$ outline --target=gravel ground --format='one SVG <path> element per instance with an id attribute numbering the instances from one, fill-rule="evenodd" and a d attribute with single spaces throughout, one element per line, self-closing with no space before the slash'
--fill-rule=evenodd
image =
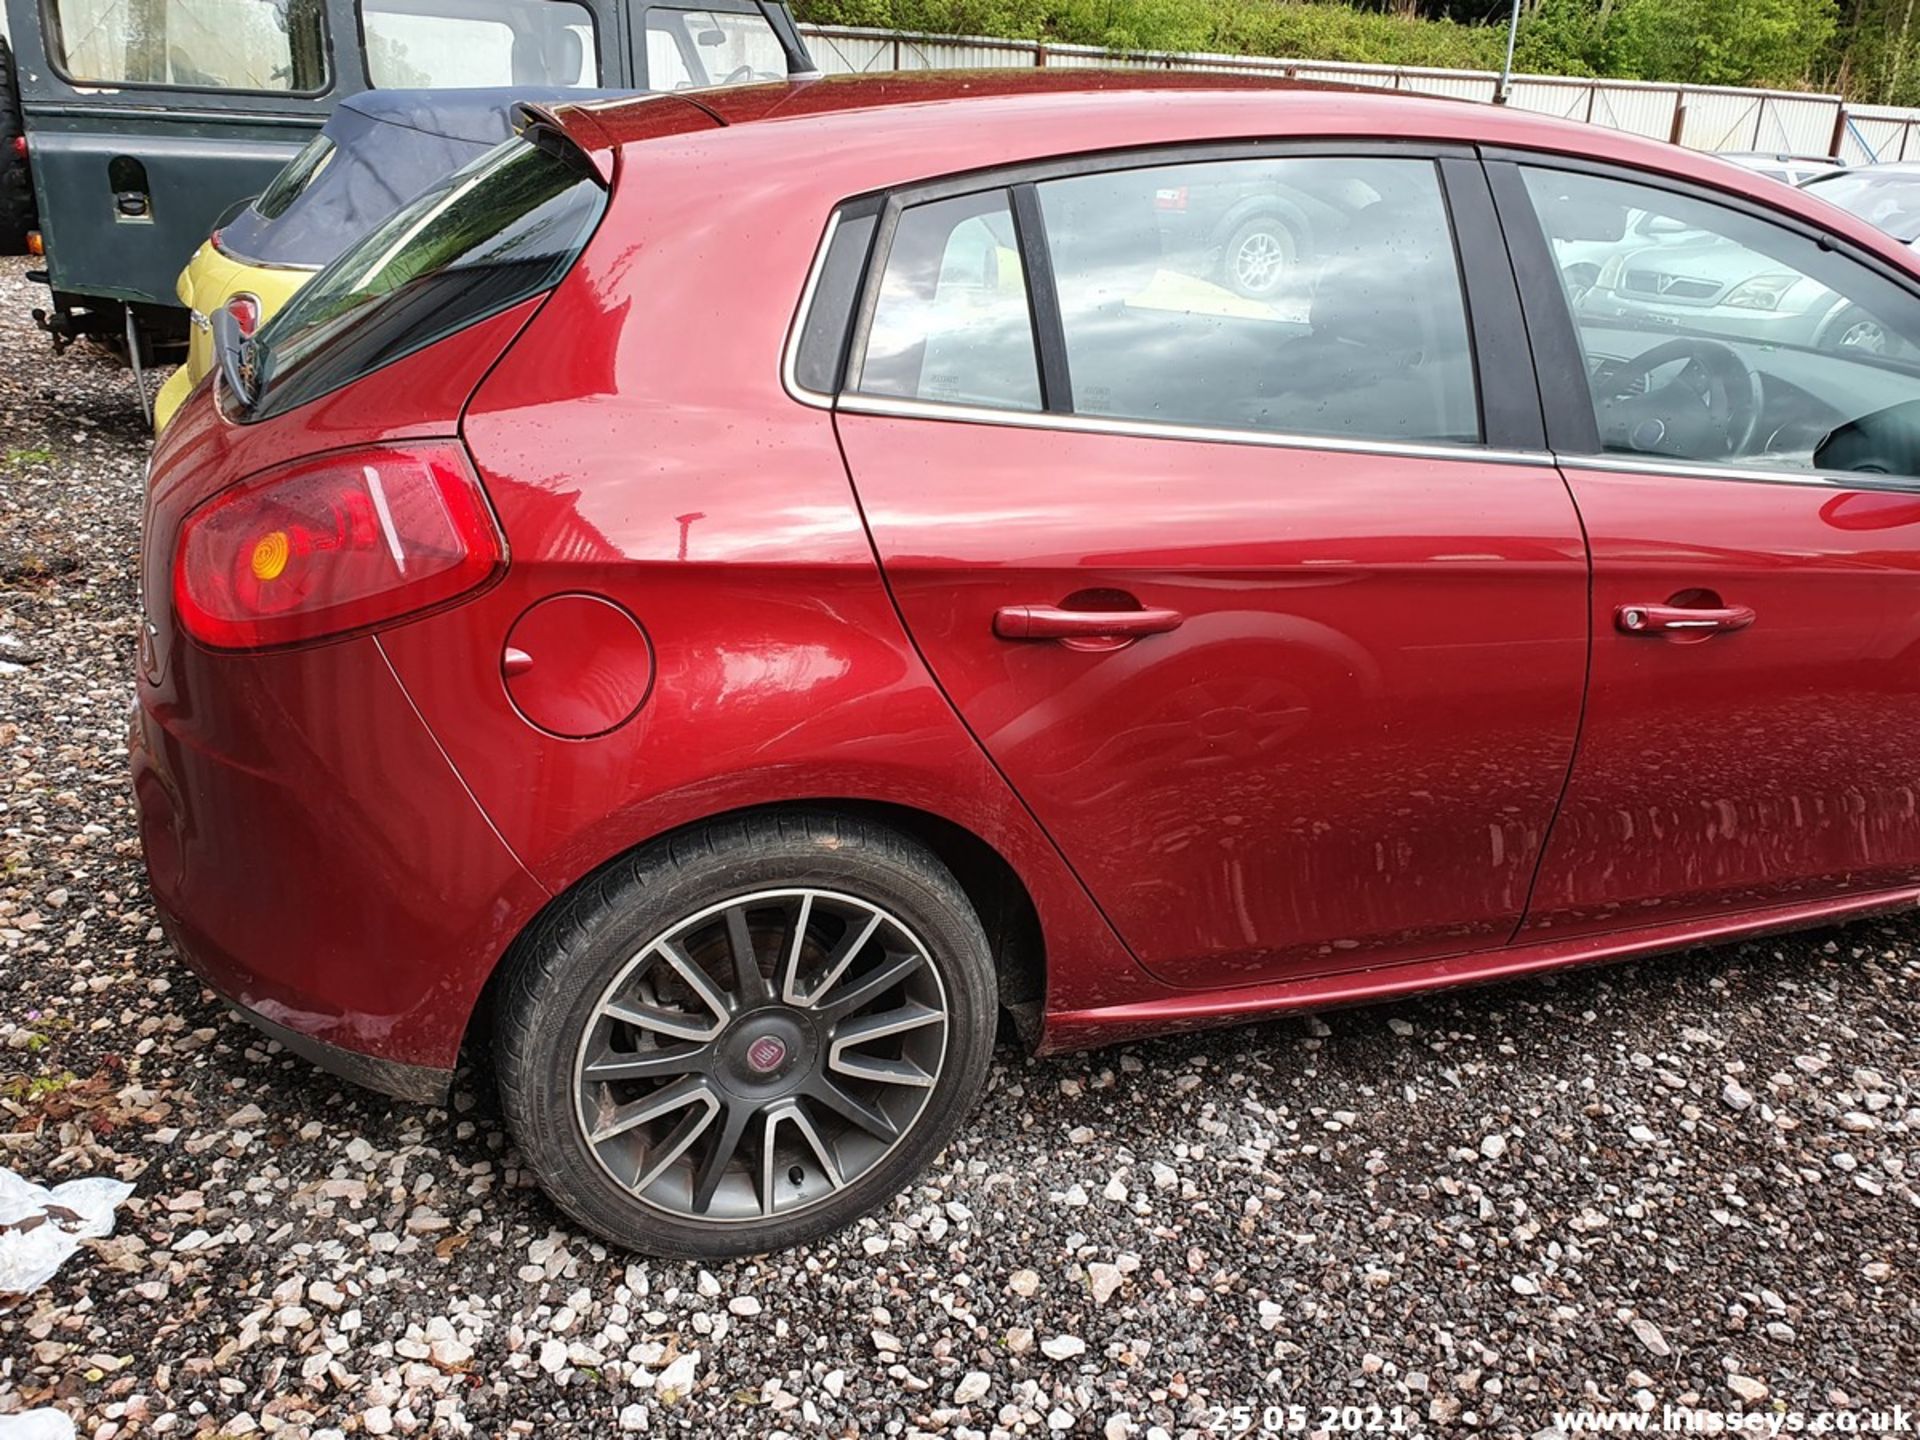
<path id="1" fill-rule="evenodd" d="M 1564 1407 L 1816 1410 L 1912 1402 L 1920 1392 L 1920 926 L 1888 921 L 1433 999 L 1037 1062 L 1004 1048 L 966 1137 L 883 1215 L 815 1249 L 711 1268 L 628 1260 L 568 1227 L 522 1173 L 483 1076 L 468 1076 L 451 1113 L 390 1103 L 347 1088 L 255 1036 L 176 965 L 157 929 L 139 866 L 122 743 L 135 639 L 134 559 L 145 436 L 127 373 L 78 351 L 56 360 L 24 321 L 30 289 L 10 264 L 0 276 L 0 1029 L 0 1162 L 44 1183 L 103 1173 L 136 1183 L 113 1238 L 87 1244 L 47 1287 L 0 1316 L 0 1412 L 55 1404 L 87 1434 L 875 1435 L 1221 1434 L 1210 1407 L 1284 1405 L 1398 1405 L 1413 1432 L 1539 1435 Z"/>

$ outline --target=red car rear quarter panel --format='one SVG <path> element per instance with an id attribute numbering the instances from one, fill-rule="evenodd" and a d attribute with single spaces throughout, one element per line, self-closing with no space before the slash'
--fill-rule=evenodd
<path id="1" fill-rule="evenodd" d="M 307 651 L 225 658 L 186 644 L 177 652 L 165 685 L 143 706 L 133 777 L 152 886 L 189 962 L 223 994 L 279 1025 L 337 1046 L 407 1065 L 445 1069 L 453 1065 L 469 1013 L 494 959 L 546 897 L 493 832 L 413 711 L 372 639 L 359 638 Z"/>
<path id="2" fill-rule="evenodd" d="M 503 582 L 466 606 L 384 633 L 379 641 L 426 720 L 504 838 L 542 883 L 555 891 L 655 835 L 714 814 L 771 802 L 839 798 L 900 804 L 947 818 L 993 846 L 1025 881 L 1046 932 L 1052 1004 L 1094 1005 L 1138 997 L 1147 982 L 1047 840 L 957 720 L 905 637 L 876 567 L 827 414 L 788 399 L 779 380 L 780 349 L 830 206 L 772 149 L 726 159 L 724 188 L 699 140 L 671 139 L 643 147 L 644 176 L 621 188 L 585 256 L 473 398 L 463 430 L 508 539 L 513 561 Z M 532 727 L 510 703 L 500 663 L 512 624 L 540 599 L 569 592 L 604 595 L 645 626 L 657 666 L 649 700 L 629 723 L 596 739 L 561 739 Z M 532 665 L 590 667 L 589 656 L 542 653 Z"/>
<path id="3" fill-rule="evenodd" d="M 196 393 L 166 432 L 151 469 L 143 559 L 146 617 L 132 766 L 150 882 L 186 959 L 222 993 L 286 1029 L 387 1061 L 442 1070 L 452 1066 L 478 990 L 507 942 L 547 898 L 494 832 L 412 707 L 373 639 L 365 636 L 267 654 L 221 655 L 178 635 L 170 598 L 174 542 L 185 513 L 231 483 L 287 460 L 348 445 L 454 432 L 461 404 L 533 307 L 524 304 L 391 365 L 374 385 L 355 385 L 275 419 L 239 426 L 221 416 L 210 386 Z"/>

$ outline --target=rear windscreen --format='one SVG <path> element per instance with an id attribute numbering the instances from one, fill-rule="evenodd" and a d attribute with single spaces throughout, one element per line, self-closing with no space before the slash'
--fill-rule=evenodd
<path id="1" fill-rule="evenodd" d="M 564 275 L 587 241 L 605 207 L 605 187 L 584 157 L 558 142 L 542 145 L 516 136 L 403 207 L 315 276 L 257 335 L 251 349 L 255 419 L 289 410 L 551 287 Z"/>
<path id="2" fill-rule="evenodd" d="M 253 204 L 253 209 L 264 219 L 277 219 L 327 166 L 334 156 L 335 146 L 331 138 L 323 134 L 314 137 L 274 178 Z"/>

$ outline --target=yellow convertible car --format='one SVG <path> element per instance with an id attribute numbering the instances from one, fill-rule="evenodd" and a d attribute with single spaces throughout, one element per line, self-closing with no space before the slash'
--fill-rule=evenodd
<path id="1" fill-rule="evenodd" d="M 162 430 L 183 401 L 214 367 L 211 320 L 222 309 L 231 311 L 243 335 L 267 320 L 327 261 L 364 236 L 407 201 L 511 136 L 516 102 L 590 98 L 602 91 L 518 87 L 511 89 L 367 91 L 342 100 L 321 132 L 276 176 L 271 185 L 200 245 L 175 287 L 190 316 L 188 359 L 161 389 L 155 403 L 155 427 Z"/>

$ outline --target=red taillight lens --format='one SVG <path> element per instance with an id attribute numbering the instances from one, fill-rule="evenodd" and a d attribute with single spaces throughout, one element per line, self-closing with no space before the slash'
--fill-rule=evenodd
<path id="1" fill-rule="evenodd" d="M 1183 211 L 1187 209 L 1189 192 L 1187 186 L 1159 188 L 1155 193 L 1155 209 L 1162 211 Z"/>
<path id="2" fill-rule="evenodd" d="M 12 151 L 16 158 L 25 159 L 28 154 L 28 141 L 24 133 L 13 137 L 10 143 Z"/>
<path id="3" fill-rule="evenodd" d="M 261 305 L 258 297 L 251 294 L 242 293 L 229 298 L 225 307 L 234 320 L 240 337 L 248 338 L 253 335 L 260 321 Z"/>
<path id="4" fill-rule="evenodd" d="M 485 583 L 505 561 L 504 546 L 478 480 L 459 442 L 442 441 L 345 451 L 284 467 L 218 494 L 186 517 L 175 550 L 173 588 L 176 611 L 186 632 L 206 646 L 225 649 L 265 648 L 314 640 L 384 624 L 443 604 Z"/>

